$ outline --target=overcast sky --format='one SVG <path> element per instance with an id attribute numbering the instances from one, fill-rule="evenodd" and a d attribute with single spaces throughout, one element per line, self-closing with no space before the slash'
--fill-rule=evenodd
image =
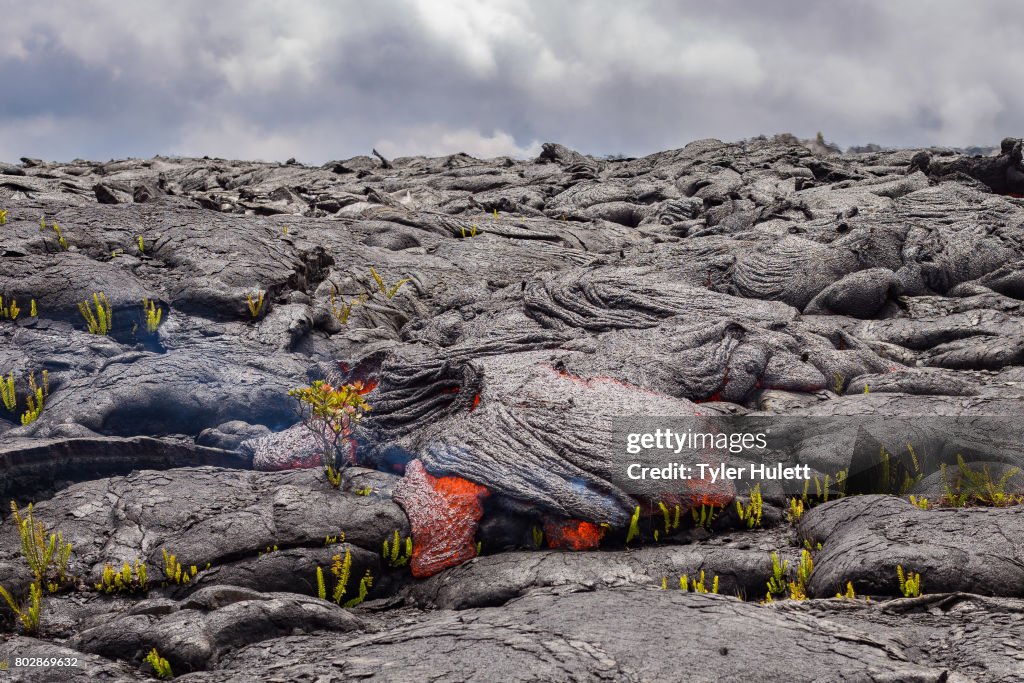
<path id="1" fill-rule="evenodd" d="M 896 146 L 993 144 L 1006 135 L 1024 136 L 1024 5 L 1017 0 L 668 1 L 606 0 L 373 0 L 332 2 L 171 0 L 71 1 L 0 0 L 0 161 L 29 156 L 57 160 L 192 155 L 318 163 L 368 153 L 373 146 L 387 156 L 465 152 L 477 156 L 534 156 L 541 142 L 556 141 L 586 153 L 641 155 L 709 136 L 731 140 L 785 131 L 809 138 L 819 131 L 842 146 L 872 142 Z"/>

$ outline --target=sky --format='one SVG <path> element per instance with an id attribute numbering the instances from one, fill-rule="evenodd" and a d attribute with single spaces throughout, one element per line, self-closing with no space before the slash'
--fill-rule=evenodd
<path id="1" fill-rule="evenodd" d="M 1024 5 L 1016 0 L 771 0 L 361 0 L 357 1 L 169 0 L 0 0 L 0 160 L 12 162 L 23 156 L 65 161 L 176 155 L 322 163 L 378 150 L 387 157 L 465 153 L 478 157 L 535 157 L 542 142 L 558 142 L 587 154 L 640 156 L 711 136 L 728 141 L 785 132 L 811 138 L 818 132 L 843 147 L 868 143 L 902 147 L 992 145 L 1007 136 L 1024 135 Z"/>

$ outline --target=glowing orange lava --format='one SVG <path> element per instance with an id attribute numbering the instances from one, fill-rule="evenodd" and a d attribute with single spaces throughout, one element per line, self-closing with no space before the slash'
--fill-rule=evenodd
<path id="1" fill-rule="evenodd" d="M 490 494 L 486 487 L 457 476 L 435 477 L 427 473 L 419 460 L 413 460 L 407 465 L 405 476 L 395 489 L 394 500 L 402 506 L 410 522 L 414 544 L 412 560 L 409 567 L 416 578 L 425 578 L 476 556 L 475 537 L 478 523 L 483 514 L 482 499 Z"/>
<path id="2" fill-rule="evenodd" d="M 544 519 L 544 532 L 550 548 L 562 548 L 574 550 L 590 550 L 597 549 L 605 530 L 599 526 L 589 522 L 578 520 L 558 520 Z"/>
<path id="3" fill-rule="evenodd" d="M 475 502 L 489 493 L 488 489 L 484 486 L 456 476 L 447 476 L 435 478 L 428 474 L 427 480 L 438 494 L 455 499 L 467 499 Z"/>

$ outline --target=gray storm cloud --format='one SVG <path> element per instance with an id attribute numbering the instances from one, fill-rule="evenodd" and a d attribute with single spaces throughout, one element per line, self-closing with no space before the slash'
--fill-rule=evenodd
<path id="1" fill-rule="evenodd" d="M 0 0 L 4 38 L 0 43 L 0 160 L 29 156 L 60 160 L 174 154 L 319 162 L 379 150 L 389 156 L 465 152 L 480 157 L 533 155 L 549 139 L 592 154 L 644 154 L 704 137 L 736 139 L 779 132 L 810 136 L 819 130 L 842 146 L 870 142 L 896 146 L 992 144 L 1005 135 L 1021 135 L 1022 5 L 1013 1 L 945 2 L 596 2 L 579 3 L 520 0 L 378 0 L 367 2 L 46 2 Z"/>

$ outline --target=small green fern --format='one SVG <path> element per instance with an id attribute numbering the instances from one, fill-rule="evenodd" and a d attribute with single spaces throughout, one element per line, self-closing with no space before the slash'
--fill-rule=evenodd
<path id="1" fill-rule="evenodd" d="M 747 527 L 751 529 L 760 527 L 761 525 L 763 506 L 763 500 L 759 483 L 749 492 L 750 502 L 745 508 L 739 499 L 736 503 L 739 517 L 741 521 L 745 522 Z"/>
<path id="2" fill-rule="evenodd" d="M 900 591 L 904 597 L 910 598 L 919 597 L 921 594 L 921 575 L 912 571 L 905 571 L 901 565 L 897 565 L 897 576 Z"/>
<path id="3" fill-rule="evenodd" d="M 371 267 L 371 274 L 375 281 L 381 293 L 389 300 L 393 298 L 404 284 L 412 281 L 412 278 L 405 278 L 398 281 L 397 283 L 390 287 L 386 285 L 382 277 L 377 273 L 375 269 Z"/>
<path id="4" fill-rule="evenodd" d="M 840 599 L 852 600 L 856 599 L 856 594 L 852 582 L 847 582 L 845 593 L 841 592 L 837 592 L 836 597 Z"/>
<path id="5" fill-rule="evenodd" d="M 112 308 L 107 298 L 103 292 L 99 292 L 92 295 L 95 306 L 94 310 L 88 300 L 78 303 L 79 310 L 86 322 L 88 330 L 91 334 L 102 335 L 107 335 L 111 329 L 112 325 Z"/>
<path id="6" fill-rule="evenodd" d="M 21 311 L 21 307 L 18 307 L 16 299 L 10 297 L 6 303 L 5 302 L 4 297 L 0 296 L 0 320 L 7 319 L 12 321 L 16 320 Z"/>
<path id="7" fill-rule="evenodd" d="M 7 410 L 13 413 L 16 411 L 17 403 L 15 388 L 15 380 L 13 370 L 6 379 L 0 374 L 0 398 Z"/>
<path id="8" fill-rule="evenodd" d="M 155 300 L 144 299 L 142 302 L 146 319 L 146 323 L 147 331 L 151 334 L 155 334 L 161 322 L 162 318 L 163 309 L 159 306 Z"/>
<path id="9" fill-rule="evenodd" d="M 714 575 L 710 591 L 705 584 L 705 572 L 701 569 L 699 579 L 690 579 L 686 573 L 680 577 L 680 588 L 685 592 L 694 592 L 706 594 L 708 593 L 717 594 L 719 590 L 719 575 Z"/>
<path id="10" fill-rule="evenodd" d="M 359 588 L 359 594 L 355 597 L 344 604 L 344 607 L 349 608 L 356 607 L 364 601 L 368 593 L 369 588 L 373 586 L 373 578 L 370 570 L 368 568 L 365 574 L 360 581 Z"/>
<path id="11" fill-rule="evenodd" d="M 638 537 L 639 533 L 639 521 L 641 510 L 641 508 L 637 505 L 631 518 L 630 524 L 627 532 L 626 541 L 625 541 L 627 545 Z"/>
<path id="12" fill-rule="evenodd" d="M 152 667 L 155 676 L 160 679 L 170 679 L 174 676 L 168 660 L 160 656 L 156 648 L 153 648 L 147 655 L 144 661 Z"/>
<path id="13" fill-rule="evenodd" d="M 716 508 L 714 505 L 702 505 L 699 512 L 696 508 L 691 509 L 691 513 L 696 526 L 710 530 L 712 524 L 717 517 Z"/>
<path id="14" fill-rule="evenodd" d="M 30 584 L 27 605 L 21 605 L 16 602 L 13 596 L 0 584 L 0 595 L 8 605 L 20 622 L 26 635 L 33 635 L 39 632 L 41 620 L 42 590 L 39 580 Z"/>
<path id="15" fill-rule="evenodd" d="M 185 585 L 190 583 L 194 579 L 198 572 L 198 566 L 192 565 L 187 568 L 179 562 L 177 557 L 163 548 L 165 582 L 181 585 Z"/>
<path id="16" fill-rule="evenodd" d="M 383 540 L 383 546 L 382 557 L 389 566 L 397 568 L 407 565 L 412 556 L 413 550 L 413 541 L 411 536 L 407 537 L 403 543 L 399 530 L 395 529 L 393 540 L 389 543 L 388 539 Z"/>
<path id="17" fill-rule="evenodd" d="M 254 320 L 259 316 L 263 309 L 265 292 L 261 291 L 257 291 L 255 299 L 252 293 L 246 293 L 246 301 L 250 316 Z"/>
<path id="18" fill-rule="evenodd" d="M 769 600 L 773 596 L 781 596 L 785 594 L 787 583 L 788 560 L 780 560 L 776 552 L 771 552 L 772 572 L 767 583 L 768 595 Z"/>
<path id="19" fill-rule="evenodd" d="M 108 594 L 126 592 L 145 592 L 149 586 L 147 569 L 145 563 L 137 559 L 133 566 L 124 561 L 121 571 L 115 570 L 111 564 L 105 564 L 101 582 L 94 585 L 97 591 Z"/>

